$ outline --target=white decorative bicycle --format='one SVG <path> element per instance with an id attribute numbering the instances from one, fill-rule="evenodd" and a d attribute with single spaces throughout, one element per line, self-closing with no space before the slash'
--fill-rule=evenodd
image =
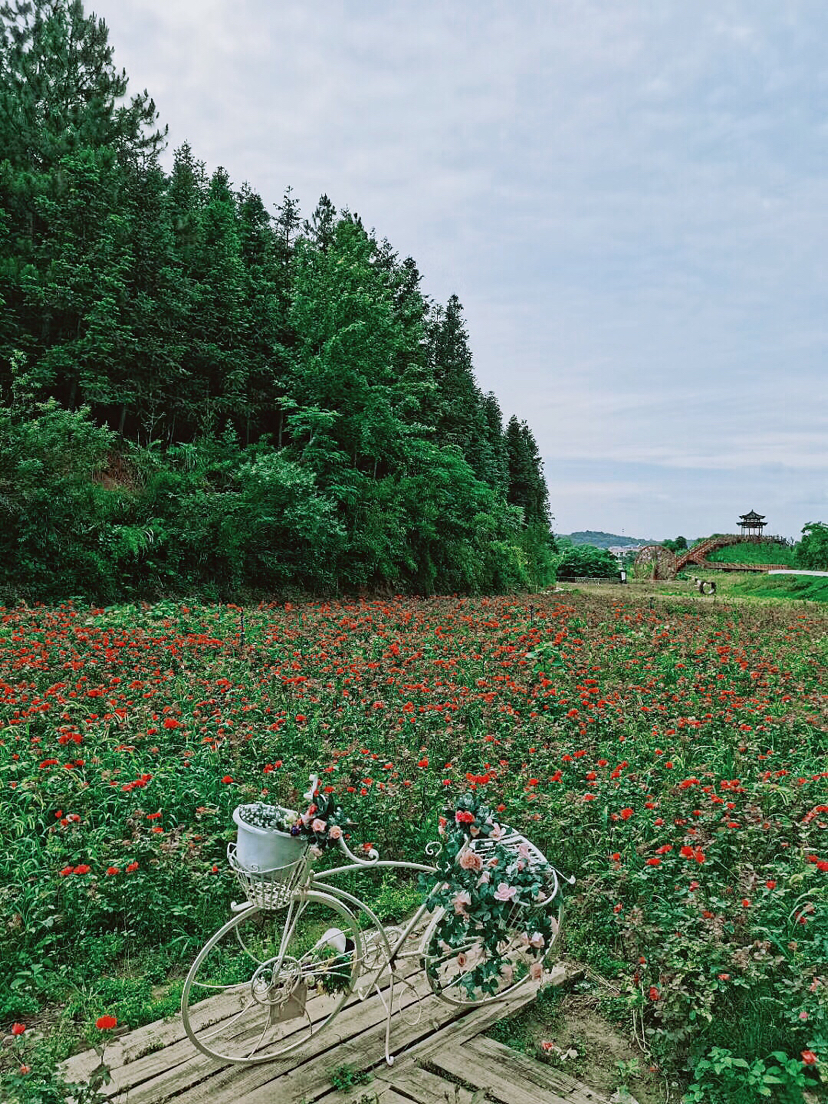
<path id="1" fill-rule="evenodd" d="M 390 1032 L 396 986 L 399 1006 L 419 1015 L 410 960 L 416 960 L 425 972 L 431 991 L 444 1001 L 467 1007 L 501 999 L 545 969 L 562 929 L 562 883 L 575 883 L 551 866 L 540 851 L 518 832 L 496 824 L 496 837 L 470 839 L 461 856 L 466 868 L 498 867 L 498 877 L 507 877 L 507 866 L 541 873 L 545 890 L 535 895 L 530 906 L 516 901 L 497 913 L 495 941 L 484 923 L 465 919 L 462 896 L 458 907 L 429 909 L 429 896 L 404 925 L 386 928 L 369 905 L 335 883 L 337 878 L 364 870 L 391 869 L 441 877 L 437 867 L 411 862 L 382 860 L 373 848 L 362 858 L 351 851 L 342 834 L 335 842 L 350 862 L 318 872 L 313 870 L 307 840 L 295 860 L 270 870 L 253 870 L 239 862 L 235 844 L 228 845 L 228 861 L 244 891 L 245 902 L 230 905 L 235 915 L 208 940 L 189 969 L 182 996 L 182 1018 L 187 1035 L 200 1051 L 218 1061 L 245 1064 L 273 1061 L 299 1048 L 331 1023 L 354 992 L 362 1000 L 377 992 L 385 1010 L 385 1059 L 391 1065 Z M 444 845 L 435 842 L 425 850 L 435 855 Z"/>

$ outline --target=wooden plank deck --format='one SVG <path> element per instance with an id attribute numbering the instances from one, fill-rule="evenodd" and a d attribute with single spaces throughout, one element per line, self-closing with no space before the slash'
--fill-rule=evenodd
<path id="1" fill-rule="evenodd" d="M 392 1017 L 391 1040 L 394 1065 L 389 1067 L 384 1061 L 385 1009 L 377 991 L 363 1001 L 353 996 L 334 1023 L 290 1056 L 254 1066 L 219 1065 L 197 1051 L 186 1037 L 180 1018 L 139 1028 L 113 1043 L 105 1054 L 113 1079 L 105 1090 L 112 1104 L 356 1104 L 363 1095 L 380 1104 L 470 1104 L 473 1098 L 499 1104 L 607 1104 L 604 1098 L 566 1076 L 485 1037 L 485 1032 L 500 1019 L 512 1015 L 535 998 L 535 986 L 525 985 L 500 1002 L 469 1009 L 452 1008 L 430 993 L 426 980 L 410 963 L 411 984 L 403 986 Z M 331 1075 L 343 1065 L 372 1074 L 371 1083 L 344 1093 L 332 1088 Z M 62 1070 L 68 1080 L 84 1084 L 98 1060 L 93 1050 L 69 1058 Z M 230 1014 L 226 996 L 202 1003 L 212 1019 Z M 561 965 L 553 972 L 552 983 L 566 981 L 566 970 Z"/>

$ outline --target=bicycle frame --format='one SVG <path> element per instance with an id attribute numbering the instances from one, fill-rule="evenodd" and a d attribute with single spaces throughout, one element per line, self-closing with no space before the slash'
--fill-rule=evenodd
<path id="1" fill-rule="evenodd" d="M 317 872 L 310 867 L 307 855 L 288 866 L 257 873 L 237 864 L 234 845 L 228 845 L 228 859 L 247 895 L 247 900 L 230 906 L 237 916 L 251 910 L 281 914 L 273 936 L 273 952 L 262 959 L 250 983 L 254 985 L 261 969 L 278 980 L 284 962 L 290 962 L 297 939 L 302 940 L 302 917 L 309 902 L 326 907 L 338 915 L 341 927 L 330 928 L 315 946 L 336 946 L 350 957 L 350 990 L 362 1002 L 376 992 L 385 1011 L 385 1060 L 391 1066 L 390 1038 L 396 986 L 404 986 L 417 998 L 404 1005 L 399 992 L 400 1010 L 415 1006 L 418 1020 L 420 992 L 400 965 L 414 959 L 424 967 L 433 993 L 450 1004 L 468 1004 L 470 1000 L 458 995 L 463 989 L 452 989 L 459 979 L 432 983 L 445 960 L 444 947 L 436 953 L 434 939 L 445 912 L 440 907 L 423 922 L 429 911 L 425 900 L 405 923 L 386 928 L 375 911 L 355 894 L 335 883 L 338 878 L 363 871 L 394 870 L 435 876 L 437 867 L 423 863 L 382 859 L 374 848 L 362 857 L 354 853 L 341 836 L 336 843 L 349 862 Z M 186 981 L 182 1001 L 185 1029 L 195 1045 L 213 1058 L 220 1055 L 191 1029 L 188 1010 L 191 986 L 216 987 L 197 979 L 202 964 L 220 940 L 232 933 L 252 959 L 234 919 L 220 929 L 199 954 Z M 551 869 L 551 893 L 536 902 L 541 909 L 558 897 L 561 881 L 574 882 L 549 865 L 542 854 L 521 835 L 510 829 L 498 841 L 524 849 Z M 248 1056 L 220 1054 L 225 1061 L 263 1061 L 251 1052 Z M 346 996 L 319 1025 L 319 1031 L 345 1007 Z M 484 999 L 500 999 L 527 978 L 525 974 L 501 992 Z M 425 848 L 429 858 L 441 849 L 437 840 Z M 267 1000 L 254 995 L 253 1001 L 267 1008 Z M 484 854 L 489 842 L 485 839 L 478 844 Z M 285 976 L 297 967 L 294 959 Z M 310 1036 L 316 1031 L 309 1018 Z M 387 984 L 381 984 L 387 972 Z"/>

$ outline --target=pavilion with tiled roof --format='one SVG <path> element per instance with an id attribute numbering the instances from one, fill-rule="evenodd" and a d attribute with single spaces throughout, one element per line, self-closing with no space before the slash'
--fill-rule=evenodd
<path id="1" fill-rule="evenodd" d="M 756 536 L 761 537 L 763 528 L 766 524 L 765 515 L 761 515 L 752 510 L 739 518 L 739 522 L 742 536 Z"/>

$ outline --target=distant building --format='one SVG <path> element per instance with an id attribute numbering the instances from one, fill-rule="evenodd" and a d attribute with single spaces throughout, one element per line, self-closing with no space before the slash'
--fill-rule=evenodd
<path id="1" fill-rule="evenodd" d="M 760 515 L 753 510 L 741 516 L 739 520 L 740 530 L 742 536 L 752 536 L 761 537 L 763 528 L 767 524 L 765 520 L 765 515 Z"/>

